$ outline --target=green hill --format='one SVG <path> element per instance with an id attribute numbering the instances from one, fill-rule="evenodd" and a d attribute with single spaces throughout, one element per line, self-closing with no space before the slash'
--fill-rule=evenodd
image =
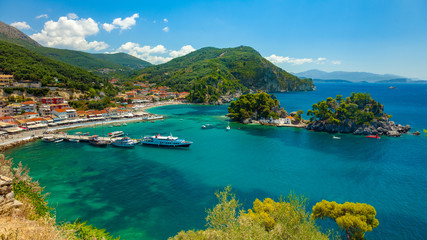
<path id="1" fill-rule="evenodd" d="M 93 57 L 112 63 L 122 66 L 131 68 L 132 69 L 141 69 L 147 67 L 152 66 L 152 64 L 148 62 L 135 57 L 128 54 L 122 53 L 116 53 L 114 54 L 91 54 Z"/>
<path id="2" fill-rule="evenodd" d="M 54 86 L 65 87 L 84 91 L 88 91 L 90 88 L 101 89 L 102 86 L 109 87 L 109 83 L 97 76 L 81 68 L 68 64 L 48 58 L 26 48 L 10 43 L 0 41 L 0 71 L 1 71 L 7 74 L 13 74 L 16 80 L 25 80 L 40 81 L 45 86 Z"/>
<path id="3" fill-rule="evenodd" d="M 27 48 L 40 54 L 55 60 L 61 61 L 84 69 L 92 72 L 102 77 L 118 77 L 121 79 L 129 79 L 134 75 L 134 71 L 152 65 L 148 62 L 124 53 L 108 54 L 93 54 L 80 51 L 44 47 L 19 30 L 0 21 L 0 41 L 3 41 L 16 44 Z M 106 72 L 105 69 L 109 69 Z"/>
<path id="4" fill-rule="evenodd" d="M 190 91 L 190 100 L 194 102 L 216 102 L 222 96 L 232 94 L 236 92 L 246 93 L 249 89 L 255 91 L 260 90 L 268 92 L 309 91 L 313 90 L 314 85 L 311 79 L 300 79 L 276 66 L 264 58 L 256 51 L 252 48 L 244 46 L 221 49 L 211 47 L 203 48 L 181 57 L 172 60 L 164 64 L 148 67 L 138 71 L 139 75 L 138 79 L 145 80 L 168 86 L 179 91 Z"/>

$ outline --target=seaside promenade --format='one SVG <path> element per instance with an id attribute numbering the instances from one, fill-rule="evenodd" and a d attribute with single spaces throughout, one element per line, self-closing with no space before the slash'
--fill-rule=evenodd
<path id="1" fill-rule="evenodd" d="M 33 141 L 42 137 L 46 131 L 53 132 L 57 132 L 63 130 L 77 128 L 90 127 L 96 124 L 102 124 L 107 125 L 116 123 L 135 122 L 139 121 L 143 121 L 143 117 L 139 116 L 138 117 L 115 119 L 111 119 L 95 121 L 78 123 L 72 123 L 64 125 L 51 127 L 42 128 L 34 130 L 27 130 L 12 134 L 8 134 L 0 135 L 0 152 L 5 150 L 28 142 Z M 140 112 L 156 107 L 170 105 L 180 105 L 185 103 L 180 102 L 173 101 L 169 102 L 158 102 L 151 104 L 145 106 L 138 109 L 139 113 Z"/>

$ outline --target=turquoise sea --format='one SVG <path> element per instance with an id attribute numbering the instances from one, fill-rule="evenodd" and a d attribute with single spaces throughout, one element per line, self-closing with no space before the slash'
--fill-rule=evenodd
<path id="1" fill-rule="evenodd" d="M 291 192 L 309 197 L 309 211 L 315 203 L 324 199 L 341 203 L 346 201 L 367 203 L 375 206 L 380 224 L 378 228 L 365 236 L 369 239 L 424 239 L 427 222 L 427 136 L 405 135 L 399 138 L 383 137 L 379 140 L 350 135 L 340 135 L 342 140 L 334 140 L 331 134 L 312 132 L 302 129 L 269 127 L 231 123 L 231 131 L 225 131 L 227 106 L 207 106 L 183 105 L 154 108 L 150 112 L 167 115 L 167 119 L 163 121 L 140 123 L 130 123 L 126 126 L 105 129 L 105 131 L 122 130 L 135 138 L 158 133 L 177 136 L 195 142 L 189 149 L 168 149 L 153 147 L 137 146 L 133 149 L 98 148 L 82 143 L 51 143 L 35 142 L 10 150 L 6 154 L 29 166 L 31 175 L 50 191 L 49 204 L 55 208 L 58 221 L 70 221 L 81 218 L 124 239 L 166 239 L 182 230 L 205 228 L 205 210 L 213 207 L 216 202 L 214 192 L 230 184 L 245 208 L 252 207 L 252 202 L 257 198 L 271 197 L 276 199 Z M 427 85 L 396 85 L 397 89 L 389 89 L 387 84 L 317 84 L 317 90 L 313 92 L 283 93 L 276 94 L 283 107 L 289 111 L 306 110 L 317 101 L 339 94 L 347 96 L 352 92 L 368 92 L 385 106 L 385 111 L 393 116 L 392 120 L 405 125 L 410 124 L 414 130 L 427 129 Z M 70 130 L 70 132 L 87 131 L 94 132 L 93 128 Z M 211 124 L 212 128 L 201 130 L 202 124 Z M 326 227 L 331 224 L 318 222 Z"/>

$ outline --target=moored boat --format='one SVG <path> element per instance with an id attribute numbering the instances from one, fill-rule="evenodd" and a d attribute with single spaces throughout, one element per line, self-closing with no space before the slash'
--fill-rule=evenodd
<path id="1" fill-rule="evenodd" d="M 55 140 L 55 138 L 53 137 L 43 137 L 42 140 L 44 142 L 54 142 Z"/>
<path id="2" fill-rule="evenodd" d="M 94 135 L 89 138 L 89 144 L 94 145 L 92 146 L 103 147 L 107 147 L 109 143 L 107 141 L 103 140 L 100 139 L 98 135 Z"/>
<path id="3" fill-rule="evenodd" d="M 366 138 L 369 138 L 380 139 L 379 135 L 377 134 L 375 135 L 367 135 Z"/>
<path id="4" fill-rule="evenodd" d="M 124 138 L 116 140 L 112 142 L 112 145 L 116 147 L 122 147 L 127 148 L 134 147 L 137 143 L 137 141 L 129 138 L 130 137 L 124 137 Z"/>
<path id="5" fill-rule="evenodd" d="M 153 136 L 147 136 L 142 139 L 142 143 L 146 145 L 162 146 L 167 147 L 188 147 L 193 143 L 189 141 L 185 141 L 184 139 L 178 139 L 178 137 L 168 136 L 161 136 L 160 134 Z"/>
<path id="6" fill-rule="evenodd" d="M 116 131 L 109 133 L 108 136 L 111 137 L 119 137 L 124 135 L 124 132 L 122 131 Z"/>

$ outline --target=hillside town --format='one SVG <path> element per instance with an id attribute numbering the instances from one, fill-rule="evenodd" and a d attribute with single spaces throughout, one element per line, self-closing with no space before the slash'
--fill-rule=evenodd
<path id="1" fill-rule="evenodd" d="M 66 99 L 60 96 L 54 96 L 28 97 L 21 94 L 16 94 L 15 88 L 33 89 L 41 88 L 41 86 L 36 86 L 30 82 L 15 81 L 12 75 L 3 75 L 0 75 L 0 87 L 3 92 L 3 96 L 0 102 L 0 135 L 16 134 L 16 133 L 28 130 L 33 130 L 79 123 L 120 119 L 131 119 L 137 117 L 142 117 L 149 114 L 143 111 L 149 107 L 167 104 L 186 102 L 187 92 L 173 92 L 170 88 L 142 82 L 132 83 L 134 89 L 117 94 L 114 99 L 120 99 L 120 101 L 111 101 L 111 105 L 116 107 L 107 107 L 103 109 L 90 109 L 86 110 L 76 109 L 71 106 L 70 102 L 77 99 Z M 100 97 L 94 97 L 89 101 L 101 101 Z M 114 79 L 109 82 L 115 85 L 118 84 L 118 80 Z M 50 92 L 59 90 L 53 88 Z M 11 94 L 4 94 L 9 91 Z"/>

